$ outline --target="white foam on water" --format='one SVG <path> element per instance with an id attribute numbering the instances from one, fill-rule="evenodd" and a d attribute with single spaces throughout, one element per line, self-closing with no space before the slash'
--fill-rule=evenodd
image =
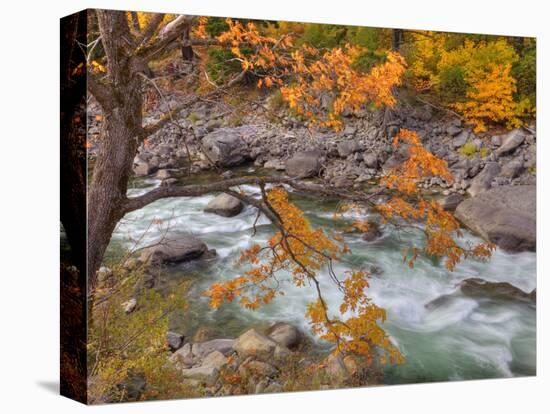
<path id="1" fill-rule="evenodd" d="M 382 274 L 371 278 L 368 294 L 377 305 L 387 309 L 387 320 L 384 327 L 410 363 L 396 369 L 396 375 L 404 377 L 461 379 L 516 375 L 512 368 L 515 362 L 534 372 L 536 364 L 535 341 L 535 310 L 525 304 L 493 301 L 464 297 L 458 289 L 459 282 L 467 278 L 478 277 L 495 282 L 508 282 L 527 292 L 536 287 L 536 254 L 529 252 L 511 254 L 497 249 L 490 261 L 467 260 L 459 264 L 454 272 L 449 272 L 442 263 L 420 255 L 412 270 L 402 261 L 401 246 L 422 246 L 422 234 L 418 232 L 396 234 L 387 228 L 383 238 L 368 243 L 361 240 L 359 235 L 345 235 L 352 252 L 343 263 L 335 263 L 335 271 L 342 278 L 346 269 L 375 265 L 383 270 Z M 234 265 L 241 252 L 255 243 L 264 244 L 273 232 L 266 217 L 261 216 L 257 223 L 257 234 L 252 238 L 252 230 L 256 215 L 256 210 L 248 205 L 239 215 L 230 218 L 204 213 L 203 209 L 214 196 L 209 195 L 201 197 L 164 199 L 156 202 L 139 211 L 128 214 L 117 228 L 113 237 L 130 245 L 129 239 L 142 238 L 142 244 L 155 240 L 167 229 L 176 234 L 191 233 L 202 239 L 209 247 L 217 250 L 219 260 L 203 272 L 203 279 L 197 280 L 195 288 L 198 295 L 214 281 L 234 278 L 243 271 Z M 256 311 L 245 310 L 234 304 L 224 305 L 217 311 L 206 309 L 197 313 L 204 323 L 217 324 L 223 315 L 224 321 L 242 321 L 243 326 L 254 321 L 272 322 L 282 320 L 293 323 L 308 332 L 309 326 L 304 314 L 308 304 L 317 298 L 313 288 L 295 286 L 291 283 L 284 283 L 285 295 L 277 298 L 270 304 Z M 318 275 L 330 312 L 337 313 L 342 295 L 330 280 L 327 270 L 323 268 Z M 303 209 L 313 222 L 318 221 L 330 227 L 333 215 L 318 201 L 308 203 L 305 198 Z M 150 187 L 130 190 L 132 196 L 140 195 L 160 185 L 158 180 L 149 180 Z M 258 186 L 240 186 L 237 190 L 260 197 Z M 343 218 L 350 221 L 360 218 L 369 220 L 370 216 L 350 213 Z M 482 241 L 466 230 L 463 243 Z M 154 219 L 161 219 L 165 221 L 161 226 L 149 226 Z M 280 280 L 290 279 L 290 274 L 277 274 Z M 444 296 L 434 307 L 425 305 Z"/>

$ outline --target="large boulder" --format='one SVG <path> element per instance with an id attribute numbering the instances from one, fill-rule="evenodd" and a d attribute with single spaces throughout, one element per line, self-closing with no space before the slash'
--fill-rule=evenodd
<path id="1" fill-rule="evenodd" d="M 468 131 L 461 131 L 453 138 L 452 142 L 452 146 L 456 149 L 457 149 L 465 145 L 468 140 L 470 136 L 470 132 Z"/>
<path id="2" fill-rule="evenodd" d="M 450 194 L 438 200 L 438 202 L 444 210 L 449 211 L 454 211 L 463 200 L 464 198 L 462 195 L 455 193 L 454 194 Z"/>
<path id="3" fill-rule="evenodd" d="M 317 176 L 321 168 L 322 163 L 321 162 L 322 156 L 319 151 L 311 150 L 295 153 L 286 163 L 286 172 L 290 177 L 307 178 Z"/>
<path id="4" fill-rule="evenodd" d="M 138 162 L 140 163 L 134 165 L 133 171 L 136 176 L 141 177 L 147 176 L 153 173 L 158 170 L 158 167 L 149 163 L 149 162 L 144 161 L 142 162 Z"/>
<path id="5" fill-rule="evenodd" d="M 501 173 L 502 177 L 507 177 L 512 179 L 518 176 L 523 172 L 524 168 L 524 163 L 522 158 L 520 157 L 516 157 L 518 158 L 512 160 L 503 166 Z"/>
<path id="6" fill-rule="evenodd" d="M 340 157 L 345 158 L 361 149 L 360 145 L 355 141 L 353 140 L 349 140 L 351 141 L 345 141 L 338 144 L 337 149 L 338 153 Z"/>
<path id="7" fill-rule="evenodd" d="M 243 203 L 238 199 L 228 194 L 222 193 L 209 202 L 205 208 L 203 212 L 212 213 L 226 217 L 232 217 L 238 215 L 243 209 Z"/>
<path id="8" fill-rule="evenodd" d="M 467 192 L 473 197 L 491 188 L 491 184 L 493 180 L 500 172 L 500 167 L 498 163 L 494 162 L 488 162 L 485 166 L 481 172 L 473 179 L 471 184 Z"/>
<path id="9" fill-rule="evenodd" d="M 371 168 L 377 168 L 378 166 L 378 156 L 374 153 L 370 153 L 366 154 L 367 153 L 363 154 L 363 159 L 366 166 L 366 167 Z"/>
<path id="10" fill-rule="evenodd" d="M 536 303 L 536 291 L 534 290 L 529 294 L 507 282 L 491 282 L 478 278 L 469 278 L 464 280 L 460 284 L 460 291 L 466 296 L 478 298 L 488 298 L 506 301 L 521 301 L 529 303 Z"/>
<path id="11" fill-rule="evenodd" d="M 211 161 L 223 167 L 229 167 L 241 164 L 250 159 L 250 153 L 244 137 L 248 130 L 242 126 L 237 128 L 222 128 L 208 134 L 202 138 L 202 144 L 206 157 Z"/>
<path id="12" fill-rule="evenodd" d="M 235 342 L 233 346 L 234 349 L 242 359 L 251 356 L 264 359 L 271 359 L 275 350 L 277 347 L 277 343 L 272 339 L 254 329 L 250 329 L 239 337 Z"/>
<path id="13" fill-rule="evenodd" d="M 234 339 L 213 339 L 210 341 L 194 343 L 194 344 L 188 342 L 176 351 L 172 357 L 172 361 L 179 361 L 188 364 L 192 364 L 198 360 L 202 360 L 213 352 L 219 352 L 226 356 L 233 352 Z"/>
<path id="14" fill-rule="evenodd" d="M 268 329 L 267 334 L 269 337 L 279 344 L 287 348 L 294 348 L 298 346 L 301 342 L 303 338 L 302 333 L 295 327 L 285 322 L 277 322 Z"/>
<path id="15" fill-rule="evenodd" d="M 349 377 L 349 374 L 345 363 L 344 362 L 344 356 L 340 353 L 332 353 L 327 356 L 323 362 L 324 369 L 331 378 L 331 382 L 337 383 L 344 380 Z"/>
<path id="16" fill-rule="evenodd" d="M 170 331 L 168 331 L 166 337 L 166 341 L 168 346 L 172 352 L 174 352 L 181 348 L 183 346 L 185 337 L 181 334 L 176 332 Z"/>
<path id="17" fill-rule="evenodd" d="M 248 360 L 241 364 L 238 369 L 239 373 L 242 377 L 252 377 L 256 378 L 263 377 L 274 377 L 278 372 L 277 368 L 272 365 L 268 363 L 252 359 L 248 359 Z"/>
<path id="18" fill-rule="evenodd" d="M 183 262 L 199 258 L 201 256 L 208 250 L 206 245 L 202 241 L 195 237 L 190 235 L 178 237 L 177 239 L 164 238 L 160 240 L 144 250 L 140 258 L 141 262 L 153 264 L 174 263 Z"/>
<path id="19" fill-rule="evenodd" d="M 504 186 L 491 189 L 460 203 L 455 212 L 455 216 L 467 227 L 487 240 L 493 242 L 502 248 L 511 251 L 535 251 L 536 247 L 536 188 L 533 184 L 524 186 Z"/>
<path id="20" fill-rule="evenodd" d="M 184 378 L 194 379 L 209 385 L 215 383 L 219 373 L 219 370 L 225 366 L 228 362 L 228 359 L 222 353 L 215 351 L 205 357 L 205 358 L 200 366 L 189 368 L 184 368 L 180 370 L 181 373 Z"/>
<path id="21" fill-rule="evenodd" d="M 229 355 L 233 351 L 233 347 L 235 343 L 235 339 L 214 339 L 209 341 L 198 343 L 193 344 L 191 351 L 196 357 L 202 358 L 207 355 L 215 351 L 222 353 L 224 355 Z"/>
<path id="22" fill-rule="evenodd" d="M 502 144 L 495 152 L 497 156 L 500 156 L 508 153 L 516 149 L 520 145 L 522 144 L 526 137 L 526 133 L 522 129 L 518 128 L 511 131 L 505 136 L 504 136 L 502 140 Z"/>

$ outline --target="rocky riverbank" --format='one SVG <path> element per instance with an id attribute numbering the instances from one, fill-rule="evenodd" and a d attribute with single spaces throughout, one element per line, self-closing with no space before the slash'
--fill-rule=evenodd
<path id="1" fill-rule="evenodd" d="M 536 134 L 532 126 L 508 131 L 476 134 L 459 119 L 425 105 L 412 108 L 399 108 L 390 113 L 365 111 L 346 118 L 344 130 L 338 133 L 328 130 L 308 130 L 296 119 L 279 112 L 277 124 L 260 110 L 252 110 L 238 121 L 244 125 L 236 126 L 234 117 L 222 103 L 199 102 L 188 109 L 182 110 L 177 118 L 177 125 L 170 124 L 142 144 L 134 161 L 134 173 L 138 176 L 154 176 L 162 181 L 162 185 L 172 185 L 178 181 L 173 177 L 184 171 L 194 173 L 207 170 L 218 171 L 224 179 L 233 175 L 230 168 L 248 163 L 256 167 L 274 170 L 292 177 L 320 180 L 333 188 L 360 188 L 369 184 L 375 184 L 378 178 L 407 157 L 406 149 L 395 149 L 391 144 L 391 139 L 401 127 L 417 131 L 427 149 L 447 162 L 454 177 L 453 184 L 432 177 L 419 185 L 441 197 L 442 206 L 452 211 L 467 198 L 475 197 L 491 189 L 493 198 L 506 211 L 523 211 L 530 218 L 518 220 L 504 213 L 499 216 L 506 221 L 500 228 L 508 227 L 504 236 L 482 228 L 483 217 L 488 212 L 476 210 L 478 214 L 457 214 L 458 218 L 473 231 L 509 250 L 535 250 L 535 234 Z M 530 199 L 529 212 L 513 202 L 520 201 L 507 186 L 529 186 L 532 190 L 525 193 Z M 101 118 L 98 106 L 93 106 L 89 118 L 89 131 L 93 143 L 100 129 Z M 144 122 L 153 122 L 164 111 L 177 105 L 180 100 L 172 95 Z M 509 242 L 515 231 L 523 234 L 520 240 Z M 89 153 L 92 159 L 97 148 L 95 144 Z M 240 212 L 241 205 L 235 203 L 233 208 Z M 270 105 L 268 97 L 264 106 Z"/>

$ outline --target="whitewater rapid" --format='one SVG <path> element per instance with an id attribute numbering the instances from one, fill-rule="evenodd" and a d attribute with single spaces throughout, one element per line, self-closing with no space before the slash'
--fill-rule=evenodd
<path id="1" fill-rule="evenodd" d="M 536 310 L 530 304 L 464 297 L 456 287 L 465 278 L 478 277 L 495 282 L 508 282 L 529 293 L 536 287 L 536 254 L 529 252 L 511 254 L 498 249 L 489 262 L 470 260 L 460 263 L 453 272 L 447 271 L 442 263 L 421 255 L 412 270 L 402 262 L 401 248 L 410 244 L 421 245 L 421 235 L 417 233 L 398 234 L 385 228 L 384 236 L 373 242 L 364 242 L 359 235 L 348 234 L 345 239 L 352 253 L 334 267 L 337 273 L 350 268 L 379 267 L 383 273 L 372 277 L 368 294 L 376 304 L 386 309 L 388 318 L 383 326 L 406 358 L 404 365 L 388 368 L 385 377 L 386 383 L 397 383 L 520 376 L 536 374 Z M 208 309 L 206 298 L 200 295 L 211 283 L 232 278 L 240 274 L 235 262 L 240 252 L 255 243 L 264 244 L 274 231 L 266 217 L 258 219 L 256 236 L 251 237 L 256 211 L 248 205 L 238 216 L 227 218 L 201 211 L 215 195 L 199 197 L 163 199 L 126 216 L 116 228 L 112 243 L 128 248 L 147 245 L 168 231 L 171 235 L 194 234 L 218 253 L 214 259 L 171 266 L 167 271 L 173 280 L 184 278 L 193 280 L 188 309 L 172 322 L 176 328 L 192 331 L 205 325 L 220 336 L 235 336 L 251 325 L 264 325 L 281 320 L 296 324 L 307 332 L 309 328 L 304 316 L 307 304 L 315 298 L 315 292 L 307 287 L 298 288 L 289 283 L 285 287 L 285 295 L 257 311 L 247 311 L 234 304 L 227 304 L 216 310 Z M 335 226 L 332 215 L 335 202 L 294 194 L 293 199 L 303 210 L 315 226 Z M 336 313 L 341 297 L 325 273 L 321 272 L 321 282 L 330 308 Z M 130 189 L 129 196 L 139 195 L 159 185 L 157 180 L 147 179 L 140 182 L 140 188 Z M 249 185 L 239 188 L 250 194 L 257 194 L 258 189 Z M 473 241 L 480 240 L 465 230 L 465 239 Z M 430 306 L 426 305 L 445 295 L 450 295 Z M 288 275 L 280 275 L 280 279 L 289 279 Z"/>

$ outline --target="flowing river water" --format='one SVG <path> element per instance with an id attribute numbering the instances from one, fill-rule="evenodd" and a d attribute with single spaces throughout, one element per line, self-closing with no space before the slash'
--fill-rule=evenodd
<path id="1" fill-rule="evenodd" d="M 377 267 L 383 272 L 372 277 L 368 294 L 376 304 L 386 309 L 387 319 L 383 326 L 407 360 L 403 365 L 386 367 L 384 382 L 390 384 L 506 377 L 532 375 L 536 374 L 536 308 L 526 303 L 464 296 L 456 286 L 466 278 L 477 277 L 494 282 L 508 282 L 529 293 L 536 287 L 536 254 L 529 252 L 511 254 L 498 249 L 489 262 L 470 260 L 460 263 L 453 272 L 447 271 L 442 262 L 421 255 L 412 270 L 402 261 L 401 247 L 411 244 L 421 245 L 422 238 L 419 233 L 398 234 L 386 228 L 383 237 L 372 242 L 366 242 L 357 234 L 347 234 L 344 239 L 352 251 L 334 269 L 341 274 L 347 269 Z M 255 243 L 264 244 L 275 231 L 266 218 L 260 216 L 254 238 L 252 233 L 257 211 L 248 206 L 237 216 L 230 218 L 204 213 L 203 208 L 215 195 L 201 197 L 163 199 L 126 216 L 115 230 L 110 248 L 111 255 L 121 248 L 132 248 L 138 239 L 140 247 L 149 244 L 167 232 L 171 235 L 193 234 L 217 252 L 217 256 L 207 260 L 184 263 L 166 268 L 167 277 L 173 282 L 185 279 L 193 280 L 188 297 L 189 307 L 171 320 L 172 328 L 191 335 L 200 327 L 207 327 L 218 337 L 235 337 L 251 326 L 266 326 L 275 321 L 286 321 L 300 327 L 305 333 L 310 331 L 304 316 L 307 304 L 316 298 L 314 289 L 307 286 L 300 288 L 286 282 L 284 295 L 256 311 L 248 311 L 235 304 L 225 304 L 216 310 L 209 309 L 207 299 L 201 295 L 213 282 L 234 278 L 242 271 L 235 264 L 241 251 Z M 313 225 L 327 228 L 342 225 L 331 217 L 337 202 L 316 197 L 292 194 L 290 199 L 303 210 Z M 321 271 L 321 282 L 330 308 L 337 312 L 341 297 L 325 271 Z M 139 195 L 159 185 L 158 179 L 135 180 L 129 196 Z M 249 193 L 258 193 L 258 188 L 244 186 L 240 188 Z M 480 240 L 465 230 L 465 239 Z M 326 349 L 326 345 L 317 341 L 319 351 Z M 159 225 L 151 224 L 156 218 L 164 221 Z M 288 275 L 279 275 L 280 280 L 290 279 Z M 444 295 L 444 300 L 428 304 Z"/>

